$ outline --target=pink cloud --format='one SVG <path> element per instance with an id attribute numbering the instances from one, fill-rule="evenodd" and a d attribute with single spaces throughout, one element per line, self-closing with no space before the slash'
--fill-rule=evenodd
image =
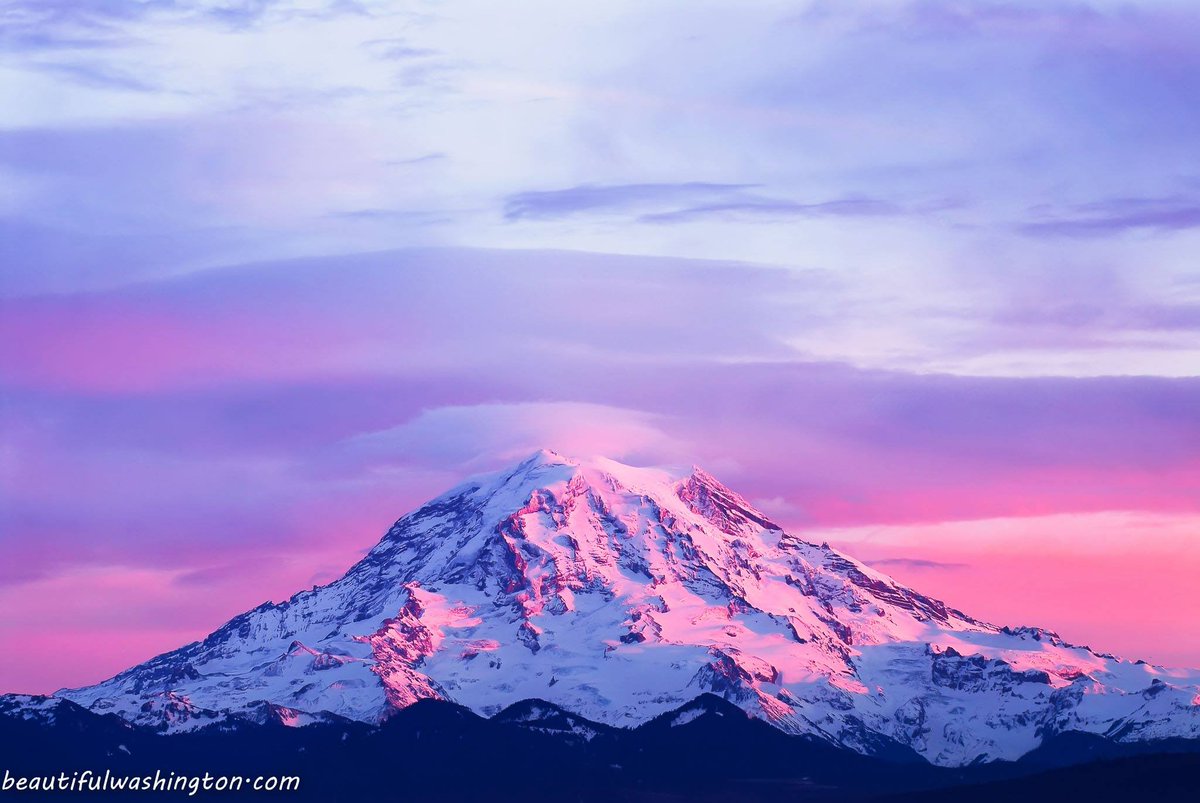
<path id="1" fill-rule="evenodd" d="M 933 525 L 877 526 L 815 531 L 809 536 L 822 538 L 864 560 L 879 560 L 881 569 L 976 616 L 998 624 L 1043 626 L 1054 630 L 1068 640 L 1131 659 L 1143 659 L 1169 666 L 1194 666 L 1200 658 L 1200 633 L 1185 622 L 1200 606 L 1200 589 L 1193 579 L 1200 575 L 1200 516 L 1116 512 L 953 522 Z"/>

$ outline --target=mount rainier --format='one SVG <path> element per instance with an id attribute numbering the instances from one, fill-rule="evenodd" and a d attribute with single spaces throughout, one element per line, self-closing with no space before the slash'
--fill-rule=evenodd
<path id="1" fill-rule="evenodd" d="M 805 734 L 870 755 L 898 742 L 943 767 L 1020 757 L 1057 733 L 1085 732 L 1121 742 L 1200 737 L 1200 672 L 1170 670 L 1077 647 L 1042 629 L 996 627 L 906 587 L 842 553 L 786 532 L 700 468 L 684 476 L 603 459 L 577 460 L 541 451 L 508 470 L 470 480 L 399 519 L 373 549 L 338 581 L 238 615 L 205 639 L 148 661 L 95 686 L 62 690 L 55 695 L 99 713 L 113 713 L 138 726 L 171 733 L 213 727 L 238 716 L 268 716 L 295 726 L 342 717 L 375 724 L 422 698 L 445 699 L 489 716 L 521 700 L 543 700 L 598 723 L 633 727 L 711 692 L 788 733 Z"/>

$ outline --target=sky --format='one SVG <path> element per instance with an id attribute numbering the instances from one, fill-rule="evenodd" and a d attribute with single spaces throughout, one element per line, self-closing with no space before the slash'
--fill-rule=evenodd
<path id="1" fill-rule="evenodd" d="M 973 615 L 999 623 L 1044 625 L 1076 643 L 1172 666 L 1200 664 L 1200 148 L 1200 13 L 1194 2 L 845 2 L 357 2 L 353 0 L 0 0 L 0 691 L 42 692 L 92 682 L 210 632 L 235 613 L 339 576 L 400 516 L 470 474 L 500 467 L 541 447 L 646 465 L 703 466 L 803 538 L 828 542 Z"/>

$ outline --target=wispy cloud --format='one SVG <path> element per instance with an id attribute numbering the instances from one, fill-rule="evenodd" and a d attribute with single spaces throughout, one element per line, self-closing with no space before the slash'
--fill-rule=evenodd
<path id="1" fill-rule="evenodd" d="M 385 39 L 374 39 L 364 42 L 362 46 L 367 49 L 377 58 L 385 60 L 400 61 L 427 58 L 442 55 L 439 51 L 426 47 L 416 46 L 409 39 L 401 38 L 387 38 Z"/>
<path id="2" fill-rule="evenodd" d="M 541 220 L 562 218 L 584 214 L 630 214 L 643 223 L 679 223 L 708 217 L 751 216 L 783 217 L 790 216 L 872 216 L 902 214 L 901 207 L 888 201 L 864 197 L 851 197 L 808 203 L 770 197 L 754 192 L 758 185 L 700 182 L 608 185 L 586 184 L 555 190 L 521 192 L 508 196 L 504 204 L 504 215 L 507 220 L 537 219 Z"/>
<path id="3" fill-rule="evenodd" d="M 171 5 L 191 16 L 212 21 L 239 30 L 260 26 L 269 21 L 285 21 L 295 19 L 330 20 L 345 16 L 371 17 L 372 13 L 369 4 L 353 0 L 328 0 L 318 5 L 296 3 L 291 0 L 223 0 L 215 4 L 201 0 L 169 0 Z"/>
<path id="4" fill-rule="evenodd" d="M 869 565 L 885 567 L 900 567 L 914 569 L 955 570 L 968 568 L 969 564 L 959 562 L 943 561 L 927 559 L 904 558 L 895 557 L 891 558 L 881 558 L 867 559 Z"/>
<path id="5" fill-rule="evenodd" d="M 648 206 L 693 202 L 705 198 L 727 198 L 753 185 L 698 182 L 679 183 L 657 183 L 606 185 L 586 184 L 554 190 L 529 191 L 512 194 L 504 200 L 504 217 L 509 220 L 562 218 L 583 213 L 612 212 L 625 212 Z"/>
<path id="6" fill-rule="evenodd" d="M 136 43 L 136 39 L 117 33 L 105 33 L 101 32 L 90 34 L 23 29 L 15 26 L 7 28 L 0 28 L 0 52 L 15 53 L 36 53 L 52 51 L 66 51 L 95 50 L 125 47 Z"/>
<path id="7" fill-rule="evenodd" d="M 1120 198 L 1077 205 L 1061 210 L 1042 208 L 1034 210 L 1036 217 L 1020 226 L 1022 232 L 1039 237 L 1102 237 L 1116 235 L 1135 230 L 1173 231 L 1200 227 L 1200 199 L 1182 196 L 1159 198 Z"/>
<path id="8" fill-rule="evenodd" d="M 91 88 L 137 92 L 155 92 L 168 91 L 161 85 L 150 81 L 132 72 L 101 64 L 80 62 L 41 62 L 31 65 L 33 69 L 57 75 L 79 85 Z"/>
<path id="9" fill-rule="evenodd" d="M 706 204 L 671 211 L 641 215 L 637 220 L 647 223 L 681 223 L 707 218 L 719 217 L 723 218 L 754 217 L 778 218 L 783 217 L 865 217 L 888 216 L 904 214 L 904 210 L 896 204 L 879 199 L 850 197 L 835 200 L 812 203 L 804 203 L 766 198 L 749 198 L 722 203 Z"/>
<path id="10" fill-rule="evenodd" d="M 137 2 L 106 2 L 84 3 L 73 0 L 8 0 L 0 10 L 0 51 L 12 54 L 27 54 L 33 56 L 43 52 L 114 49 L 135 45 L 139 40 L 124 28 L 127 24 L 143 18 L 152 9 L 152 4 Z"/>
<path id="11" fill-rule="evenodd" d="M 400 166 L 415 165 L 422 165 L 447 159 L 448 155 L 443 152 L 432 152 L 418 156 L 392 160 L 388 161 L 387 164 Z"/>
<path id="12" fill-rule="evenodd" d="M 453 213 L 428 210 L 412 210 L 365 208 L 330 213 L 329 217 L 342 220 L 361 221 L 374 221 L 415 225 L 427 225 L 453 222 L 454 218 Z"/>
<path id="13" fill-rule="evenodd" d="M 1001 311 L 993 318 L 997 323 L 1027 329 L 1032 326 L 1049 326 L 1063 329 L 1090 330 L 1100 336 L 1132 331 L 1200 331 L 1200 304 L 1187 302 L 1155 304 L 1137 303 L 1116 303 L 1109 306 L 1101 305 L 1090 299 L 1075 300 L 1062 299 L 1033 305 L 1014 306 Z M 1170 343 L 1163 343 L 1163 348 L 1170 348 Z"/>

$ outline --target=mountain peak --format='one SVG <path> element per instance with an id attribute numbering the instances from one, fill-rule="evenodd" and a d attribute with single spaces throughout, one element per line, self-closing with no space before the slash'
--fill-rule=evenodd
<path id="1" fill-rule="evenodd" d="M 502 506 L 511 507 L 516 500 L 523 507 L 546 498 L 558 500 L 587 489 L 595 501 L 611 494 L 631 493 L 655 500 L 661 506 L 671 510 L 681 501 L 690 513 L 702 518 L 721 532 L 732 537 L 750 536 L 762 530 L 781 531 L 781 527 L 770 520 L 743 497 L 729 488 L 700 466 L 693 465 L 689 473 L 658 467 L 636 467 L 605 457 L 570 457 L 548 449 L 540 449 L 511 468 L 478 478 L 478 494 L 498 497 Z"/>
<path id="2" fill-rule="evenodd" d="M 517 468 L 530 468 L 548 465 L 578 465 L 578 460 L 564 455 L 556 451 L 546 448 L 539 448 L 517 464 Z"/>
<path id="3" fill-rule="evenodd" d="M 782 531 L 780 527 L 756 509 L 744 498 L 727 487 L 699 466 L 693 466 L 691 474 L 679 487 L 679 496 L 695 511 L 713 523 L 724 532 L 733 535 L 743 535 L 760 530 Z"/>

